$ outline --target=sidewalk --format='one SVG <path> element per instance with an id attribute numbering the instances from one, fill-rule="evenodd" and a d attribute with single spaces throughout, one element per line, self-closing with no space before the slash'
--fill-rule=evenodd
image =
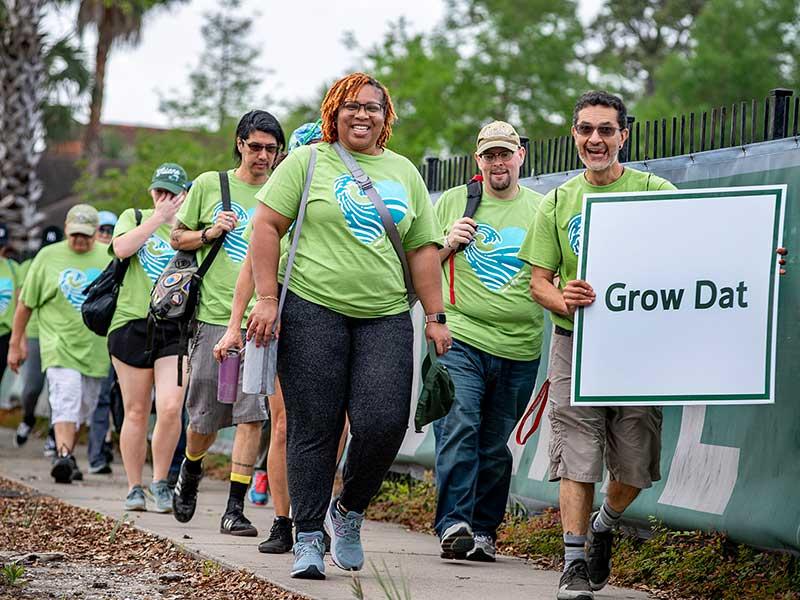
<path id="1" fill-rule="evenodd" d="M 367 562 L 371 561 L 384 573 L 384 563 L 390 574 L 399 581 L 401 571 L 407 578 L 412 598 L 419 600 L 450 598 L 461 600 L 483 600 L 494 597 L 506 600 L 554 600 L 560 574 L 556 572 L 540 570 L 520 559 L 500 557 L 495 564 L 441 561 L 436 537 L 407 531 L 396 525 L 367 521 L 362 529 Z M 201 485 L 197 513 L 190 523 L 182 525 L 171 516 L 153 513 L 129 513 L 128 518 L 139 528 L 172 540 L 194 553 L 228 566 L 246 569 L 277 585 L 313 598 L 328 600 L 352 600 L 351 574 L 339 569 L 326 559 L 327 581 L 296 580 L 288 577 L 293 555 L 265 555 L 258 552 L 256 546 L 268 534 L 273 516 L 271 508 L 248 506 L 245 511 L 259 530 L 259 538 L 238 538 L 218 533 L 220 516 L 227 497 L 227 483 L 205 479 Z M 23 449 L 13 448 L 13 431 L 0 428 L 0 475 L 16 480 L 77 506 L 94 510 L 117 519 L 123 516 L 122 502 L 127 491 L 124 473 L 118 456 L 113 466 L 113 475 L 89 475 L 85 447 L 80 447 L 76 455 L 86 480 L 68 485 L 55 485 L 49 475 L 49 460 L 41 456 L 42 441 L 33 437 Z M 648 595 L 637 591 L 608 587 L 595 595 L 598 600 L 645 600 Z M 367 598 L 373 600 L 385 599 L 368 564 L 359 575 Z M 146 467 L 145 482 L 150 482 Z"/>

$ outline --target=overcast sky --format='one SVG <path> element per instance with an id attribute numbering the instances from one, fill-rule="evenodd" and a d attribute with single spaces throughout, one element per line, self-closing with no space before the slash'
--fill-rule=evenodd
<path id="1" fill-rule="evenodd" d="M 253 0 L 244 0 L 240 12 L 252 14 L 254 22 L 251 40 L 262 49 L 260 66 L 275 71 L 267 77 L 256 97 L 263 97 L 267 91 L 273 99 L 286 102 L 311 98 L 323 83 L 347 72 L 356 65 L 359 53 L 344 47 L 341 36 L 347 31 L 354 31 L 361 47 L 370 47 L 381 40 L 392 22 L 403 16 L 410 23 L 412 31 L 430 30 L 442 19 L 444 7 L 442 0 L 404 0 L 400 2 L 378 2 L 367 0 L 299 0 L 260 2 Z M 114 47 L 108 64 L 102 122 L 169 126 L 168 120 L 158 111 L 158 90 L 168 91 L 186 84 L 189 71 L 195 67 L 203 45 L 201 30 L 204 13 L 218 9 L 220 2 L 212 0 L 193 0 L 168 10 L 158 10 L 146 18 L 141 43 L 136 48 Z M 72 28 L 76 13 L 74 8 L 47 15 L 46 30 L 62 35 Z M 580 0 L 584 19 L 597 10 L 600 0 Z M 94 35 L 85 34 L 85 47 L 93 63 L 95 43 Z M 279 115 L 283 112 L 277 107 L 272 107 Z"/>

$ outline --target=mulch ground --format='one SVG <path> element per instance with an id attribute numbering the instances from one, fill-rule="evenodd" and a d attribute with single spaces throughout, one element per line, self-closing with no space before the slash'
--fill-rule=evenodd
<path id="1" fill-rule="evenodd" d="M 170 600 L 193 599 L 212 600 L 256 598 L 263 599 L 302 600 L 304 596 L 289 592 L 242 570 L 229 570 L 212 561 L 199 559 L 185 552 L 178 544 L 138 530 L 129 524 L 114 520 L 93 511 L 72 506 L 12 481 L 0 477 L 0 599 L 74 598 L 84 600 L 144 598 Z M 12 585 L 8 580 L 14 564 L 21 564 L 25 569 Z"/>

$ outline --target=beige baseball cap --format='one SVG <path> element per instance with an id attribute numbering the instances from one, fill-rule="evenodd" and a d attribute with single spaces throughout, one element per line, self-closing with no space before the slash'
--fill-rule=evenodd
<path id="1" fill-rule="evenodd" d="M 97 230 L 99 223 L 99 215 L 97 210 L 93 207 L 87 204 L 77 204 L 70 209 L 67 214 L 65 224 L 65 233 L 67 236 L 75 234 L 81 234 L 89 236 L 94 236 Z"/>
<path id="2" fill-rule="evenodd" d="M 513 151 L 518 149 L 521 145 L 520 138 L 513 126 L 506 122 L 500 121 L 494 121 L 484 126 L 481 130 L 477 139 L 477 154 L 481 154 L 489 148 L 498 147 L 505 148 Z"/>

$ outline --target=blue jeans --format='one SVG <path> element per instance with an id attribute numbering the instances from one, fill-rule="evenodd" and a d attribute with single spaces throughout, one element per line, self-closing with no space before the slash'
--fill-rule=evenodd
<path id="1" fill-rule="evenodd" d="M 110 425 L 111 391 L 116 375 L 112 366 L 109 371 L 109 375 L 103 380 L 98 398 L 98 402 L 91 419 L 89 435 L 88 448 L 89 462 L 91 467 L 99 467 L 110 462 L 104 442 Z"/>
<path id="2" fill-rule="evenodd" d="M 507 441 L 532 396 L 540 360 L 518 361 L 494 356 L 455 339 L 451 350 L 439 360 L 447 367 L 455 386 L 455 401 L 448 415 L 434 422 L 436 478 L 438 495 L 435 528 L 439 536 L 454 523 L 465 522 L 471 525 L 474 532 L 494 536 L 504 517 L 511 482 L 512 458 Z"/>

